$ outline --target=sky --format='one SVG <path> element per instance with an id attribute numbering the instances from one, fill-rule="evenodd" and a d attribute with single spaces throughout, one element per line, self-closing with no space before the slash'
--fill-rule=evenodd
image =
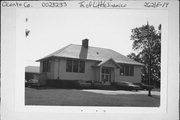
<path id="1" fill-rule="evenodd" d="M 159 12 L 151 10 L 138 10 L 102 9 L 41 9 L 32 9 L 30 10 L 25 10 L 20 12 L 21 15 L 17 15 L 17 20 L 21 20 L 24 23 L 17 22 L 18 26 L 25 30 L 26 29 L 30 30 L 30 33 L 28 37 L 23 37 L 25 40 L 25 48 L 26 54 L 25 56 L 26 66 L 37 66 L 40 64 L 35 61 L 61 48 L 70 44 L 77 44 L 81 45 L 83 39 L 89 39 L 89 46 L 97 47 L 106 48 L 112 49 L 124 55 L 127 55 L 133 52 L 132 47 L 132 40 L 130 40 L 131 33 L 131 29 L 147 24 L 148 20 L 150 25 L 154 25 L 156 29 L 159 24 L 162 24 L 164 17 L 163 11 L 159 11 Z M 25 19 L 27 18 L 29 19 L 26 22 Z"/>

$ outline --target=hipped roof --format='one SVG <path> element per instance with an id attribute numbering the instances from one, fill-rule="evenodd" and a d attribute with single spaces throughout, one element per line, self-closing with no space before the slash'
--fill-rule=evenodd
<path id="1" fill-rule="evenodd" d="M 130 64 L 136 65 L 140 65 L 143 66 L 144 64 L 137 62 L 117 52 L 111 49 L 101 48 L 97 47 L 93 47 L 89 46 L 88 48 L 85 48 L 81 45 L 79 45 L 71 44 L 67 46 L 52 53 L 36 61 L 40 61 L 51 57 L 55 57 L 72 58 L 79 59 L 90 60 L 101 61 L 105 61 L 111 58 L 117 63 Z"/>

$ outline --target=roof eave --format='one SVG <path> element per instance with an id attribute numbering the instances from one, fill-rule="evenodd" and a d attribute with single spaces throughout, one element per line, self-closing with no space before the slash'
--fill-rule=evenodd
<path id="1" fill-rule="evenodd" d="M 35 62 L 39 62 L 43 60 L 49 59 L 54 57 L 56 56 L 50 56 L 48 57 L 42 58 L 35 61 Z"/>

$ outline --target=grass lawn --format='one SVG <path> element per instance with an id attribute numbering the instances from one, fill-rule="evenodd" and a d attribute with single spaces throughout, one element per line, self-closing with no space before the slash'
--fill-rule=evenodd
<path id="1" fill-rule="evenodd" d="M 73 106 L 126 106 L 149 107 L 159 107 L 160 103 L 160 96 L 155 96 L 149 97 L 146 95 L 109 95 L 94 93 L 83 91 L 75 89 L 40 89 L 40 90 L 29 88 L 25 88 L 25 105 L 46 105 Z"/>

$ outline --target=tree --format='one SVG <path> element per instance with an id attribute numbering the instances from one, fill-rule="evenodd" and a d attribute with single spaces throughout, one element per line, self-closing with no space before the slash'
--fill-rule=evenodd
<path id="1" fill-rule="evenodd" d="M 141 62 L 142 64 L 142 61 L 139 55 L 140 54 L 136 55 L 136 54 L 132 52 L 132 54 L 131 52 L 128 56 L 127 54 L 127 57 L 134 60 L 138 62 Z"/>
<path id="2" fill-rule="evenodd" d="M 135 51 L 136 51 L 137 55 L 135 53 L 131 53 L 128 57 L 133 59 L 144 64 L 145 65 L 143 71 L 142 77 L 143 81 L 147 82 L 147 79 L 149 84 L 153 85 L 160 81 L 160 73 L 161 65 L 160 67 L 161 57 L 161 25 L 159 25 L 158 30 L 159 31 L 155 30 L 155 29 L 153 25 L 149 25 L 148 21 L 147 24 L 137 28 L 132 29 L 131 41 L 132 39 L 133 41 L 132 49 Z"/>

